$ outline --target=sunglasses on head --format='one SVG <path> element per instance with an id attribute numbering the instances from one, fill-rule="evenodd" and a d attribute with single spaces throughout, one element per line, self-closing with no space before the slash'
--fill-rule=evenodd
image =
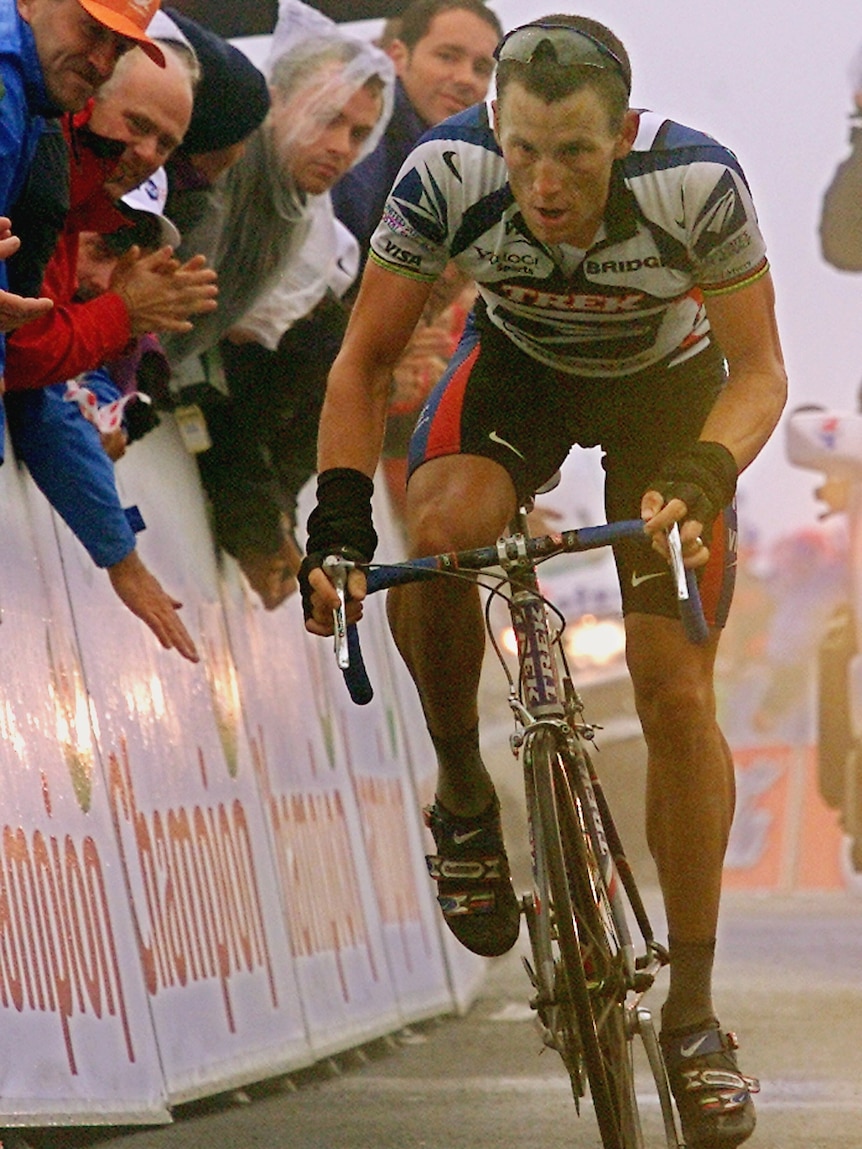
<path id="1" fill-rule="evenodd" d="M 521 27 L 510 32 L 502 39 L 495 52 L 495 58 L 500 62 L 507 60 L 530 64 L 541 46 L 547 44 L 561 66 L 583 66 L 615 71 L 623 81 L 627 91 L 631 88 L 629 78 L 623 63 L 607 46 L 588 34 L 566 25 L 544 23 Z"/>

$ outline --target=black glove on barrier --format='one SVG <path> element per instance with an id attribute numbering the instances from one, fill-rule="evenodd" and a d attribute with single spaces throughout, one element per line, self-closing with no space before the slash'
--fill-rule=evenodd
<path id="1" fill-rule="evenodd" d="M 647 489 L 656 490 L 667 502 L 675 498 L 682 500 L 687 506 L 687 518 L 695 519 L 708 529 L 722 510 L 731 503 L 735 493 L 738 474 L 736 462 L 730 451 L 720 443 L 708 441 L 698 441 L 685 450 L 666 459 L 662 465 L 658 476 L 649 484 Z"/>
<path id="2" fill-rule="evenodd" d="M 371 479 L 360 471 L 350 468 L 331 468 L 319 474 L 317 485 L 317 505 L 310 514 L 307 525 L 308 534 L 306 553 L 298 575 L 304 616 L 307 620 L 312 615 L 310 577 L 311 570 L 321 567 L 324 558 L 331 554 L 340 554 L 358 562 L 370 562 L 377 546 L 377 536 L 373 526 L 371 502 L 374 487 Z"/>

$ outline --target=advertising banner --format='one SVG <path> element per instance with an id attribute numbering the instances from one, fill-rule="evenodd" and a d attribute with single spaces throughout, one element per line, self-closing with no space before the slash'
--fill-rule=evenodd
<path id="1" fill-rule="evenodd" d="M 737 788 L 737 806 L 725 863 L 723 883 L 725 889 L 769 890 L 783 893 L 806 890 L 841 889 L 845 884 L 841 867 L 842 837 L 837 813 L 826 806 L 818 790 L 816 752 L 814 747 L 776 743 L 733 749 Z"/>
<path id="2" fill-rule="evenodd" d="M 242 719 L 236 675 L 218 596 L 216 567 L 194 463 L 180 447 L 173 425 L 166 423 L 131 449 L 118 468 L 122 495 L 138 505 L 149 528 L 139 537 L 140 555 L 170 593 L 183 602 L 182 615 L 197 644 L 202 660 L 197 666 L 160 647 L 152 633 L 119 601 L 68 530 L 59 530 L 60 547 L 105 774 L 105 792 L 120 856 L 117 879 L 123 882 L 135 925 L 139 968 L 149 1001 L 169 1098 L 173 1104 L 308 1063 L 310 1057 L 299 995 L 279 904 L 278 888 L 256 777 L 254 759 Z"/>
<path id="3" fill-rule="evenodd" d="M 230 638 L 237 664 L 243 713 L 249 728 L 258 780 L 278 875 L 281 912 L 290 943 L 312 1049 L 317 1058 L 397 1029 L 402 1023 L 383 939 L 381 918 L 360 819 L 357 798 L 347 764 L 349 754 L 321 662 L 331 656 L 331 644 L 306 635 L 298 599 L 292 599 L 272 613 L 266 613 L 250 593 L 235 564 L 225 560 L 223 595 Z"/>
<path id="4" fill-rule="evenodd" d="M 424 858 L 426 847 L 421 820 L 421 803 L 408 769 L 411 758 L 404 714 L 400 710 L 392 664 L 386 652 L 394 647 L 385 618 L 383 595 L 369 600 L 361 626 L 363 653 L 375 694 L 369 705 L 357 707 L 350 699 L 330 651 L 326 650 L 321 670 L 347 755 L 346 760 L 359 810 L 362 832 L 381 920 L 391 974 L 402 1010 L 413 1019 L 450 1010 L 453 1004 L 441 945 L 439 916 Z M 412 732 L 414 742 L 424 733 L 424 725 Z M 433 763 L 433 753 L 425 758 Z"/>
<path id="5" fill-rule="evenodd" d="M 0 472 L 0 521 L 5 548 L 1 601 L 0 665 L 4 686 L 0 717 L 0 772 L 4 812 L 0 840 L 0 1060 L 3 1064 L 0 1125 L 169 1121 L 165 1092 L 131 917 L 102 779 L 100 751 L 92 732 L 90 708 L 63 585 L 52 524 L 41 495 L 33 489 L 31 502 L 44 513 L 33 528 L 23 487 L 28 480 L 8 457 Z"/>
<path id="6" fill-rule="evenodd" d="M 383 706 L 393 724 L 397 718 L 398 758 L 406 766 L 413 790 L 412 800 L 419 836 L 421 904 L 427 907 L 441 945 L 452 1003 L 459 1012 L 466 1012 L 475 999 L 487 970 L 488 962 L 462 946 L 446 926 L 436 902 L 436 889 L 427 872 L 423 855 L 435 853 L 436 849 L 432 835 L 419 818 L 419 811 L 434 801 L 437 771 L 435 754 L 426 726 L 418 694 L 395 647 L 385 617 L 383 593 L 365 603 L 366 618 L 362 622 L 363 648 L 375 691 L 375 703 Z M 379 540 L 378 554 L 381 561 L 401 561 L 404 557 L 404 546 L 395 515 L 385 494 L 382 490 L 376 497 L 374 511 Z M 351 713 L 343 685 L 336 694 Z M 369 708 L 352 709 L 357 720 Z"/>
<path id="7" fill-rule="evenodd" d="M 138 554 L 167 592 L 182 603 L 181 615 L 201 654 L 197 664 L 161 647 L 13 460 L 0 471 L 0 512 L 7 553 L 0 603 L 6 687 L 0 713 L 0 768 L 6 801 L 0 852 L 0 1045 L 5 1051 L 0 1126 L 169 1122 L 171 1106 L 302 1067 L 428 1016 L 466 1006 L 476 991 L 485 964 L 457 945 L 442 927 L 425 867 L 420 805 L 433 793 L 432 754 L 414 690 L 394 652 L 380 601 L 370 605 L 364 627 L 366 655 L 378 697 L 365 709 L 349 703 L 328 643 L 307 636 L 297 598 L 271 613 L 265 612 L 230 558 L 215 554 L 194 460 L 184 452 L 172 421 L 166 420 L 117 465 L 123 502 L 137 505 L 148 528 L 138 536 Z"/>

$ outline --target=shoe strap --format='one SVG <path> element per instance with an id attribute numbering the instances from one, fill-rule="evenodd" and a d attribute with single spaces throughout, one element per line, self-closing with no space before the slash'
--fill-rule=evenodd
<path id="1" fill-rule="evenodd" d="M 426 855 L 426 863 L 429 874 L 435 881 L 448 880 L 478 882 L 495 882 L 506 878 L 504 858 L 500 856 L 481 858 L 457 859 L 445 858 L 438 855 Z"/>

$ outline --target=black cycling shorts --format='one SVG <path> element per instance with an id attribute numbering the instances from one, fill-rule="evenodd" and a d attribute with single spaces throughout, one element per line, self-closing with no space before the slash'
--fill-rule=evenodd
<path id="1" fill-rule="evenodd" d="M 509 473 L 519 497 L 530 496 L 560 468 L 573 445 L 602 447 L 605 479 L 605 509 L 608 520 L 639 518 L 641 498 L 667 455 L 696 440 L 726 378 L 723 359 L 712 345 L 674 368 L 661 364 L 634 375 L 612 379 L 596 379 L 570 375 L 544 365 L 525 354 L 488 321 L 480 305 L 469 320 L 460 343 L 444 375 L 421 412 L 409 447 L 408 474 L 429 459 L 467 453 L 493 459 Z M 624 611 L 677 617 L 678 609 L 666 560 L 652 549 L 632 541 L 614 547 Z M 700 576 L 704 610 L 711 625 L 724 626 L 733 592 L 737 530 L 734 507 L 729 507 L 716 519 L 711 538 L 704 539 L 712 553 Z"/>

